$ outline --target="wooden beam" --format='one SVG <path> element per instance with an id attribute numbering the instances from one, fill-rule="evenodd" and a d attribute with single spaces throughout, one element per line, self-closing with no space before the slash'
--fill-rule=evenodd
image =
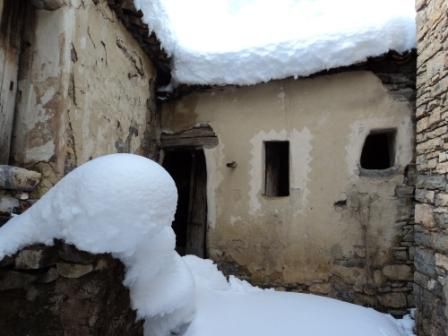
<path id="1" fill-rule="evenodd" d="M 188 147 L 199 148 L 203 147 L 206 148 L 210 148 L 215 147 L 218 143 L 218 139 L 216 135 L 211 127 L 207 125 L 200 125 L 183 131 L 171 134 L 169 133 L 161 133 L 161 140 L 162 148 Z"/>

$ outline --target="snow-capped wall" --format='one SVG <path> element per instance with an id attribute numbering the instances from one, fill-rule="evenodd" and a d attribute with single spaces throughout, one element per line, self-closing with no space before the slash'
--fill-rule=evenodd
<path id="1" fill-rule="evenodd" d="M 413 0 L 344 0 L 340 1 L 328 0 L 279 0 L 274 2 L 269 0 L 195 0 L 191 1 L 175 0 L 134 0 L 136 7 L 143 11 L 145 20 L 161 41 L 163 47 L 173 58 L 173 77 L 176 82 L 190 84 L 253 84 L 293 76 L 306 76 L 319 71 L 349 65 L 363 61 L 368 57 L 380 55 L 390 50 L 402 52 L 415 47 L 415 12 Z"/>
<path id="2" fill-rule="evenodd" d="M 130 290 L 132 306 L 137 310 L 138 317 L 143 318 L 148 322 L 154 335 L 166 335 L 168 331 L 191 321 L 194 312 L 193 305 L 194 288 L 192 276 L 179 255 L 174 251 L 175 243 L 175 235 L 170 225 L 174 217 L 177 201 L 177 191 L 173 180 L 163 168 L 153 161 L 140 156 L 128 154 L 112 154 L 90 161 L 68 174 L 27 211 L 13 218 L 0 229 L 0 260 L 26 246 L 37 243 L 51 245 L 55 239 L 61 239 L 70 244 L 74 244 L 79 249 L 93 253 L 110 253 L 124 263 L 127 269 L 124 283 Z"/>

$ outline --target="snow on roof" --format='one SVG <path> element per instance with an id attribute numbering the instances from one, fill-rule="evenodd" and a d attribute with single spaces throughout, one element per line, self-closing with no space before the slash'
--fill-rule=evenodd
<path id="1" fill-rule="evenodd" d="M 156 34 L 167 53 L 173 57 L 172 75 L 175 82 L 189 84 L 234 84 L 247 85 L 294 76 L 305 76 L 324 70 L 349 65 L 363 61 L 368 57 L 381 55 L 390 50 L 401 52 L 415 48 L 416 37 L 414 0 L 275 0 L 134 0 L 136 7 L 144 13 L 144 20 Z"/>

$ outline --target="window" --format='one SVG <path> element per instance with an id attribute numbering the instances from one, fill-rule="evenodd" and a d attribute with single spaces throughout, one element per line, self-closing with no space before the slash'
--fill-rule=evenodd
<path id="1" fill-rule="evenodd" d="M 360 162 L 361 168 L 369 170 L 384 170 L 393 167 L 395 163 L 395 145 L 396 129 L 388 129 L 386 130 L 376 130 L 371 132 L 366 139 L 362 150 Z"/>
<path id="2" fill-rule="evenodd" d="M 267 196 L 276 197 L 289 196 L 289 141 L 264 141 L 265 155 L 265 195 Z"/>

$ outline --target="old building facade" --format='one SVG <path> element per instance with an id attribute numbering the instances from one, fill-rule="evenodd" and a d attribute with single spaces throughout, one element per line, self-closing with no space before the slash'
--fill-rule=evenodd
<path id="1" fill-rule="evenodd" d="M 292 79 L 245 87 L 218 87 L 189 94 L 162 107 L 162 142 L 169 172 L 173 163 L 185 162 L 184 169 L 188 169 L 189 161 L 184 158 L 190 154 L 193 173 L 186 177 L 175 169 L 171 171 L 175 179 L 191 179 L 193 188 L 183 196 L 189 199 L 191 213 L 186 212 L 176 220 L 188 226 L 186 236 L 187 254 L 190 240 L 203 240 L 206 254 L 230 272 L 239 274 L 260 285 L 323 294 L 399 313 L 412 306 L 413 248 L 413 209 L 412 205 L 413 183 L 413 72 L 409 71 L 414 65 L 412 54 L 393 69 L 378 65 L 394 63 L 391 57 L 359 68 L 297 80 Z M 208 214 L 201 217 L 197 210 L 206 197 Z M 382 150 L 391 152 L 387 159 L 377 156 Z M 198 229 L 206 216 L 206 233 Z M 394 78 L 396 88 L 381 79 Z M 216 139 L 210 142 L 210 128 Z M 206 183 L 199 182 L 202 176 L 206 176 Z M 196 173 L 201 169 L 207 170 L 204 174 Z M 199 132 L 207 127 L 206 135 Z M 368 141 L 372 141 L 370 152 Z M 180 181 L 181 190 L 185 183 Z"/>
<path id="2" fill-rule="evenodd" d="M 259 285 L 331 296 L 398 314 L 416 305 L 418 335 L 445 335 L 448 329 L 447 290 L 448 257 L 446 228 L 448 216 L 446 122 L 446 2 L 439 0 L 417 0 L 418 21 L 417 85 L 415 89 L 415 55 L 388 55 L 362 64 L 301 79 L 286 79 L 253 86 L 190 88 L 167 102 L 157 101 L 158 73 L 169 64 L 130 1 L 112 0 L 26 1 L 2 0 L 0 4 L 1 19 L 0 32 L 1 87 L 0 96 L 0 163 L 8 174 L 0 174 L 0 219 L 6 220 L 11 212 L 20 212 L 42 195 L 63 176 L 89 159 L 108 153 L 129 152 L 155 158 L 171 172 L 178 185 L 180 201 L 174 227 L 178 235 L 178 250 L 183 253 L 192 253 L 213 259 L 227 272 L 237 274 Z M 28 273 L 10 260 L 0 266 L 1 272 Z M 1 284 L 0 297 L 8 297 L 10 288 Z M 35 280 L 23 284 L 25 299 Z M 67 278 L 61 273 L 52 282 L 61 279 L 63 287 Z M 67 263 L 58 253 L 55 263 Z M 53 265 L 42 267 L 46 272 L 57 267 Z M 96 260 L 83 263 L 96 267 Z"/>

